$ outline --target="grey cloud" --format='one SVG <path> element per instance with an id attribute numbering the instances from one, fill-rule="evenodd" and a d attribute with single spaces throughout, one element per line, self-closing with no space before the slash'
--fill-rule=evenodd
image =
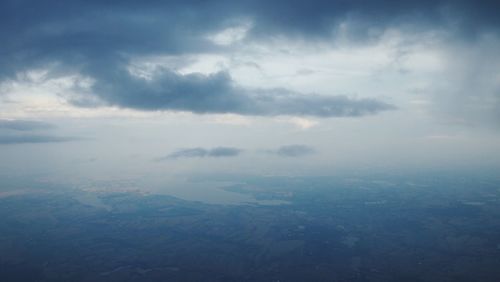
<path id="1" fill-rule="evenodd" d="M 187 158 L 195 158 L 214 157 L 216 158 L 221 157 L 233 157 L 237 156 L 243 152 L 243 150 L 237 148 L 229 147 L 216 147 L 211 149 L 201 148 L 193 148 L 181 149 L 174 152 L 165 157 L 157 159 L 159 161 L 172 159 Z"/>
<path id="2" fill-rule="evenodd" d="M 234 84 L 229 74 L 222 72 L 210 75 L 196 74 L 181 75 L 165 69 L 157 72 L 154 78 L 150 80 L 132 76 L 125 70 L 108 73 L 100 71 L 100 80 L 93 86 L 92 90 L 103 104 L 145 110 L 176 110 L 191 111 L 195 113 L 234 113 L 244 115 L 260 115 L 264 116 L 291 115 L 326 117 L 353 116 L 360 116 L 374 114 L 383 111 L 394 109 L 392 105 L 373 99 L 353 99 L 343 96 L 328 96 L 312 94 L 302 94 L 283 89 L 244 89 Z M 83 99 L 74 99 L 73 103 L 80 105 L 89 104 Z"/>
<path id="3" fill-rule="evenodd" d="M 199 148 L 191 148 L 189 149 L 182 149 L 174 152 L 168 155 L 165 159 L 169 159 L 186 158 L 203 157 L 207 156 L 208 152 L 208 150 L 207 149 Z"/>
<path id="4" fill-rule="evenodd" d="M 45 122 L 30 120 L 0 120 L 0 144 L 6 145 L 11 144 L 43 143 L 53 143 L 73 141 L 79 139 L 74 137 L 60 136 L 47 133 L 47 132 L 56 127 L 53 124 Z"/>
<path id="5" fill-rule="evenodd" d="M 468 46 L 462 46 L 450 49 L 443 65 L 446 70 L 443 75 L 437 76 L 429 88 L 424 90 L 424 96 L 427 92 L 433 102 L 431 109 L 443 121 L 447 123 L 454 123 L 477 127 L 477 126 L 500 129 L 500 81 L 498 75 L 500 71 L 500 59 L 498 55 L 500 46 L 500 38 L 486 37 L 472 48 Z"/>
<path id="6" fill-rule="evenodd" d="M 49 129 L 54 127 L 52 124 L 44 122 L 28 120 L 0 120 L 0 129 L 6 129 L 18 131 L 29 131 L 38 130 Z"/>
<path id="7" fill-rule="evenodd" d="M 235 156 L 239 155 L 242 151 L 241 149 L 228 147 L 217 147 L 210 150 L 209 149 L 208 156 L 215 157 L 224 157 Z"/>
<path id="8" fill-rule="evenodd" d="M 413 31 L 434 29 L 450 31 L 460 37 L 466 37 L 486 31 L 498 32 L 500 20 L 496 13 L 499 7 L 498 1 L 432 0 L 412 1 L 380 0 L 366 1 L 325 0 L 307 1 L 292 0 L 260 1 L 83 1 L 17 1 L 5 0 L 0 3 L 0 80 L 15 79 L 16 73 L 35 68 L 44 68 L 50 65 L 54 76 L 71 73 L 80 73 L 93 79 L 95 83 L 87 97 L 71 100 L 78 105 L 95 105 L 95 96 L 101 103 L 143 110 L 182 110 L 200 113 L 233 113 L 255 115 L 308 115 L 324 117 L 343 116 L 358 116 L 375 113 L 394 108 L 378 100 L 354 100 L 343 97 L 304 95 L 284 90 L 262 89 L 244 89 L 232 83 L 229 75 L 222 73 L 206 76 L 197 74 L 183 75 L 167 70 L 159 71 L 153 80 L 147 81 L 130 75 L 126 69 L 132 59 L 141 56 L 211 53 L 224 52 L 226 48 L 214 45 L 205 36 L 247 18 L 255 22 L 247 40 L 261 40 L 279 35 L 304 38 L 308 40 L 332 40 L 343 22 L 348 22 L 347 34 L 358 41 L 372 40 L 385 29 L 395 26 Z"/>
<path id="9" fill-rule="evenodd" d="M 320 40 L 324 38 L 330 38 L 340 32 L 347 32 L 346 36 L 354 40 L 366 41 L 376 39 L 384 29 L 394 27 L 403 28 L 412 32 L 431 30 L 447 30 L 459 37 L 471 38 L 476 34 L 486 31 L 499 32 L 500 21 L 495 11 L 500 7 L 498 1 L 437 0 L 406 1 L 390 0 L 374 0 L 370 1 L 358 0 L 320 0 L 311 2 L 298 0 L 279 0 L 275 1 L 258 1 L 251 5 L 261 12 L 255 15 L 260 21 L 253 31 L 257 35 L 265 37 L 273 33 L 279 33 L 293 36 Z M 341 23 L 349 23 L 346 27 Z"/>
<path id="10" fill-rule="evenodd" d="M 0 134 L 0 145 L 18 144 L 41 143 L 56 143 L 72 141 L 77 140 L 77 138 L 71 137 L 66 137 L 47 135 L 38 135 L 30 134 L 24 135 L 26 134 L 20 135 L 8 135 Z"/>
<path id="11" fill-rule="evenodd" d="M 274 150 L 267 151 L 269 152 L 269 153 L 285 157 L 300 157 L 308 155 L 315 153 L 315 149 L 311 147 L 304 145 L 300 145 L 294 144 L 296 145 L 288 145 L 282 146 Z"/>

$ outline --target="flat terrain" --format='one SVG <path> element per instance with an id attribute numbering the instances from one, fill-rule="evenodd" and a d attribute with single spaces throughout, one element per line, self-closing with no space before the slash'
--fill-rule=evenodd
<path id="1" fill-rule="evenodd" d="M 381 281 L 498 281 L 500 274 L 500 186 L 491 180 L 442 178 L 416 182 L 403 178 L 380 179 L 256 178 L 224 189 L 251 195 L 258 199 L 283 201 L 281 205 L 242 204 L 238 205 L 216 205 L 183 200 L 165 195 L 149 195 L 136 192 L 97 192 L 73 191 L 69 192 L 29 191 L 4 193 L 0 198 L 0 281 Z"/>

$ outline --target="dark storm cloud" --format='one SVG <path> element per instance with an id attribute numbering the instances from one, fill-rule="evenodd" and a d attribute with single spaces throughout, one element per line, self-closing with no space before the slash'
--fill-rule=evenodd
<path id="1" fill-rule="evenodd" d="M 311 147 L 304 145 L 284 145 L 286 146 L 282 146 L 275 150 L 272 150 L 268 151 L 269 153 L 285 157 L 300 157 L 308 155 L 315 153 L 315 149 Z"/>
<path id="2" fill-rule="evenodd" d="M 483 30 L 498 31 L 499 18 L 495 14 L 498 5 L 493 1 L 413 1 L 377 0 L 283 1 L 113 1 L 21 1 L 5 0 L 0 3 L 0 79 L 14 79 L 17 72 L 51 66 L 53 76 L 77 72 L 93 79 L 95 83 L 86 97 L 71 100 L 78 105 L 88 105 L 108 104 L 122 107 L 146 110 L 184 110 L 199 113 L 233 113 L 255 115 L 308 115 L 325 117 L 336 116 L 357 116 L 377 113 L 393 107 L 376 100 L 353 100 L 343 97 L 328 97 L 316 95 L 303 95 L 284 90 L 243 89 L 233 84 L 228 74 L 222 73 L 206 76 L 200 74 L 182 75 L 169 70 L 158 71 L 152 80 L 141 79 L 128 73 L 127 68 L 131 59 L 141 56 L 191 54 L 211 52 L 224 52 L 224 47 L 217 46 L 206 39 L 206 35 L 220 30 L 244 19 L 251 19 L 254 24 L 248 40 L 263 40 L 279 35 L 298 37 L 314 40 L 333 39 L 342 22 L 348 22 L 347 32 L 349 37 L 362 41 L 372 39 L 385 29 L 394 26 L 418 30 L 446 28 L 461 36 L 473 34 Z"/>
<path id="3" fill-rule="evenodd" d="M 132 76 L 125 70 L 113 72 L 111 75 L 100 70 L 100 77 L 106 79 L 95 82 L 93 89 L 102 104 L 145 110 L 180 110 L 198 113 L 235 113 L 245 115 L 297 115 L 326 117 L 349 116 L 360 116 L 377 113 L 381 111 L 395 109 L 392 105 L 373 99 L 353 99 L 343 96 L 324 96 L 311 94 L 306 95 L 282 89 L 245 89 L 234 85 L 228 73 L 222 72 L 210 75 L 196 74 L 181 75 L 168 70 L 160 70 L 152 81 Z M 84 100 L 74 99 L 73 103 L 82 105 L 89 104 Z"/>
<path id="4" fill-rule="evenodd" d="M 174 152 L 165 157 L 157 159 L 159 161 L 172 159 L 187 158 L 193 158 L 214 157 L 216 158 L 221 157 L 233 157 L 237 156 L 244 151 L 238 148 L 228 147 L 216 147 L 211 149 L 201 148 L 193 148 L 181 149 Z"/>
<path id="5" fill-rule="evenodd" d="M 437 0 L 405 1 L 397 0 L 326 0 L 312 1 L 290 0 L 278 0 L 274 1 L 250 1 L 252 7 L 259 11 L 255 16 L 259 21 L 253 32 L 265 36 L 272 32 L 301 37 L 306 37 L 319 39 L 332 36 L 338 31 L 339 24 L 348 23 L 346 35 L 355 40 L 365 40 L 375 39 L 384 29 L 392 27 L 407 28 L 411 31 L 419 31 L 435 29 L 447 29 L 454 32 L 458 36 L 469 36 L 485 30 L 499 31 L 500 20 L 496 12 L 500 6 L 499 1 Z"/>

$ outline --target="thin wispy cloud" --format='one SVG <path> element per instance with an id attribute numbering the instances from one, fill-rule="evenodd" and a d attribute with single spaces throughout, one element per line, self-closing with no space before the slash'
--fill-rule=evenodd
<path id="1" fill-rule="evenodd" d="M 43 130 L 50 129 L 54 128 L 54 125 L 45 122 L 29 120 L 4 120 L 0 119 L 0 130 L 5 129 L 19 131 L 24 131 Z"/>
<path id="2" fill-rule="evenodd" d="M 266 151 L 270 154 L 271 154 L 283 157 L 301 157 L 313 154 L 317 151 L 312 147 L 305 145 L 293 144 L 295 145 L 285 145 L 280 147 L 276 149 Z"/>
<path id="3" fill-rule="evenodd" d="M 180 149 L 171 153 L 165 157 L 159 158 L 155 160 L 159 161 L 186 158 L 212 158 L 231 157 L 235 157 L 241 154 L 243 151 L 242 149 L 231 147 L 222 147 L 208 148 L 210 149 L 198 147 L 196 148 L 190 148 Z"/>
<path id="4" fill-rule="evenodd" d="M 4 135 L 0 134 L 0 145 L 23 144 L 51 143 L 55 143 L 66 142 L 72 141 L 79 140 L 79 138 L 71 137 L 66 137 L 50 135 L 35 135 L 31 134 L 25 135 Z"/>
<path id="5" fill-rule="evenodd" d="M 80 139 L 80 138 L 64 136 L 60 136 L 52 131 L 56 128 L 53 124 L 45 122 L 32 120 L 0 120 L 0 145 L 22 144 L 51 143 L 56 143 L 74 141 Z"/>

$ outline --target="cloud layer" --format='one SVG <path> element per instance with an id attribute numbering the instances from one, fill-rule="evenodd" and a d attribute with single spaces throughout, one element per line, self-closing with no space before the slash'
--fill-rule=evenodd
<path id="1" fill-rule="evenodd" d="M 134 76 L 123 70 L 110 73 L 100 72 L 99 79 L 91 88 L 103 104 L 145 110 L 173 110 L 190 111 L 196 113 L 234 113 L 244 115 L 260 115 L 264 116 L 291 115 L 326 117 L 351 116 L 360 116 L 374 114 L 383 111 L 394 109 L 396 107 L 374 99 L 353 99 L 343 96 L 324 96 L 312 94 L 303 94 L 283 89 L 245 89 L 234 85 L 228 73 L 222 72 L 210 75 L 194 74 L 183 75 L 167 70 L 160 70 L 151 81 Z M 85 100 L 73 100 L 74 103 L 83 105 L 88 104 Z"/>
<path id="2" fill-rule="evenodd" d="M 0 144 L 8 145 L 9 144 L 26 144 L 33 143 L 31 144 L 42 143 L 55 143 L 73 141 L 77 139 L 70 137 L 63 137 L 47 135 L 35 135 L 31 134 L 19 135 L 4 135 L 0 133 Z"/>
<path id="3" fill-rule="evenodd" d="M 237 156 L 243 152 L 243 150 L 238 148 L 230 147 L 217 147 L 209 149 L 203 148 L 197 147 L 199 148 L 191 148 L 181 149 L 173 152 L 167 156 L 162 158 L 157 159 L 158 161 L 175 159 L 186 158 L 200 158 L 209 157 L 213 158 L 226 157 L 233 157 Z"/>
<path id="4" fill-rule="evenodd" d="M 40 121 L 24 120 L 0 120 L 0 145 L 18 144 L 41 143 L 52 143 L 65 142 L 77 140 L 77 138 L 73 137 L 61 136 L 53 135 L 49 130 L 56 128 L 52 124 Z"/>
<path id="5" fill-rule="evenodd" d="M 5 129 L 20 131 L 24 131 L 41 130 L 50 129 L 54 127 L 52 124 L 44 122 L 39 121 L 25 120 L 1 120 L 0 118 L 0 130 Z"/>
<path id="6" fill-rule="evenodd" d="M 144 56 L 216 53 L 224 53 L 228 47 L 218 45 L 207 36 L 246 21 L 253 22 L 245 41 L 260 41 L 279 37 L 298 38 L 308 41 L 330 41 L 340 37 L 347 37 L 353 42 L 375 41 L 386 29 L 397 28 L 413 32 L 432 30 L 446 30 L 456 38 L 468 40 L 484 32 L 499 33 L 498 1 L 430 0 L 414 1 L 376 0 L 372 1 L 350 0 L 283 1 L 166 1 L 7 1 L 0 2 L 0 80 L 15 79 L 17 73 L 32 69 L 51 68 L 50 76 L 77 74 L 91 79 L 93 84 L 84 95 L 70 99 L 75 105 L 84 106 L 110 105 L 143 110 L 179 110 L 197 113 L 233 113 L 247 115 L 286 115 L 328 117 L 369 115 L 395 108 L 377 99 L 356 100 L 341 96 L 323 96 L 280 89 L 244 88 L 235 84 L 228 73 L 221 72 L 210 75 L 194 74 L 183 74 L 167 69 L 159 69 L 148 79 L 132 75 L 128 70 L 132 60 Z"/>
<path id="7" fill-rule="evenodd" d="M 311 147 L 304 145 L 295 144 L 293 145 L 288 145 L 282 146 L 274 150 L 267 151 L 271 154 L 273 154 L 284 157 L 301 157 L 309 155 L 315 153 L 315 149 Z"/>

